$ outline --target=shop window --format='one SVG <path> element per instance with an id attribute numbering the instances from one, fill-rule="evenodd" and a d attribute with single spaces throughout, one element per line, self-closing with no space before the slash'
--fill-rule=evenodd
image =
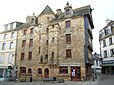
<path id="1" fill-rule="evenodd" d="M 59 69 L 59 74 L 68 74 L 68 67 L 66 66 L 60 66 Z"/>
<path id="2" fill-rule="evenodd" d="M 20 67 L 20 73 L 26 73 L 26 67 Z"/>

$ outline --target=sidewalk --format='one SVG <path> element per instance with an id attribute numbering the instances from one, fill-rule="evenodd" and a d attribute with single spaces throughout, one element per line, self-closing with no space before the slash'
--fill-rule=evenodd
<path id="1" fill-rule="evenodd" d="M 75 81 L 65 81 L 64 83 L 50 82 L 36 81 L 30 82 L 26 82 L 12 81 L 6 81 L 0 82 L 0 85 L 98 85 L 99 82 L 101 78 L 100 74 L 97 78 L 97 79 L 94 80 L 96 81 L 89 80 L 91 81 L 83 81 L 85 82 L 77 81 L 79 82 Z"/>

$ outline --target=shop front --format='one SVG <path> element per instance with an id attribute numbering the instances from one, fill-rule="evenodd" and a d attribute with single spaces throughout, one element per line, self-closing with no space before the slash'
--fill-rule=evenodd
<path id="1" fill-rule="evenodd" d="M 102 73 L 105 74 L 113 74 L 114 76 L 114 60 L 106 60 L 108 61 L 103 61 L 102 64 Z"/>

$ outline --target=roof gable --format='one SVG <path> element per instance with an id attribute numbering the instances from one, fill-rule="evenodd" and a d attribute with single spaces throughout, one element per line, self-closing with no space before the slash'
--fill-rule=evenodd
<path id="1" fill-rule="evenodd" d="M 44 9 L 39 16 L 43 14 L 50 14 L 50 13 L 54 14 L 54 13 L 51 8 L 47 5 Z"/>

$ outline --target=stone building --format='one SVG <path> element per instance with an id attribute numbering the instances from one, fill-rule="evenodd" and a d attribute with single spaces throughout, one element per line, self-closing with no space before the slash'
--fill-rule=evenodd
<path id="1" fill-rule="evenodd" d="M 92 31 L 93 27 L 94 29 L 91 12 L 92 10 L 89 5 L 87 6 L 82 7 L 74 9 L 72 9 L 72 6 L 67 2 L 66 6 L 64 8 L 64 12 L 61 11 L 61 9 L 57 9 L 57 13 L 55 14 L 49 6 L 47 5 L 43 11 L 37 17 L 33 15 L 34 16 L 28 16 L 32 18 L 29 18 L 29 20 L 27 16 L 27 23 L 23 25 L 23 27 L 18 30 L 18 35 L 17 52 L 17 56 L 16 63 L 18 67 L 18 78 L 21 80 L 29 81 L 29 80 L 31 76 L 33 80 L 42 80 L 43 78 L 50 77 L 54 77 L 67 80 L 72 80 L 72 81 L 89 79 L 91 75 L 92 71 L 91 70 L 92 60 L 91 60 L 93 48 L 92 45 L 92 38 L 93 40 Z M 30 23 L 34 22 L 34 24 Z"/>
<path id="2" fill-rule="evenodd" d="M 6 80 L 10 79 L 9 80 L 14 77 L 16 73 L 15 72 L 14 70 L 15 66 L 15 60 L 16 54 L 15 56 L 16 50 L 16 46 L 17 32 L 17 28 L 23 24 L 23 23 L 15 21 L 16 22 L 13 22 L 6 24 L 2 27 L 4 27 L 4 29 L 1 33 L 0 31 L 0 80 Z"/>
<path id="3" fill-rule="evenodd" d="M 106 25 L 101 31 L 100 29 L 99 35 L 100 49 L 100 51 L 102 59 L 102 73 L 107 74 L 114 74 L 114 20 L 109 20 L 108 18 L 106 21 Z"/>

